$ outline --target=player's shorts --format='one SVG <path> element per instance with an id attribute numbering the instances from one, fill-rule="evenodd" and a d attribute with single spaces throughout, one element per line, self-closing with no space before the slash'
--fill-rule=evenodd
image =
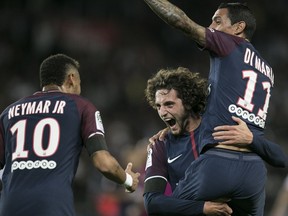
<path id="1" fill-rule="evenodd" d="M 248 152 L 240 152 L 216 148 L 212 148 L 200 155 L 200 157 L 190 165 L 185 174 L 185 179 L 181 180 L 173 193 L 173 196 L 182 199 L 210 201 L 220 199 L 231 199 L 230 205 L 232 208 L 234 213 L 239 212 L 232 215 L 255 215 L 259 216 L 263 215 L 265 200 L 265 184 L 267 176 L 267 171 L 264 162 L 257 154 Z"/>

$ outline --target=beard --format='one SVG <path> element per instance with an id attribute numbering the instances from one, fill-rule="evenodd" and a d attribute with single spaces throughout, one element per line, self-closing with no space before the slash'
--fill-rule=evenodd
<path id="1" fill-rule="evenodd" d="M 185 133 L 185 131 L 186 133 L 188 128 L 189 122 L 189 114 L 187 113 L 182 114 L 184 115 L 175 118 L 175 125 L 172 125 L 174 126 L 169 125 L 171 131 L 173 135 L 181 135 Z"/>

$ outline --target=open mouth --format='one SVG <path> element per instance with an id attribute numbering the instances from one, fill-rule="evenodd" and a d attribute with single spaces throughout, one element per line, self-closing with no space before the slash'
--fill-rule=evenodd
<path id="1" fill-rule="evenodd" d="M 171 127 L 172 127 L 176 124 L 176 120 L 174 119 L 168 119 L 170 120 L 165 120 L 166 123 Z"/>

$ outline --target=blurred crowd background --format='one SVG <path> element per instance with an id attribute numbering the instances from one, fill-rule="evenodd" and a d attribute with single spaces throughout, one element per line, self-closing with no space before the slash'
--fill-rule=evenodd
<path id="1" fill-rule="evenodd" d="M 123 188 L 103 178 L 92 166 L 86 152 L 82 154 L 74 185 L 77 216 L 145 216 L 143 208 L 143 177 L 146 158 L 146 151 L 147 139 L 164 127 L 156 112 L 149 107 L 145 100 L 144 95 L 147 79 L 160 68 L 184 66 L 193 71 L 198 71 L 207 76 L 209 68 L 209 58 L 207 52 L 200 52 L 192 41 L 187 38 L 180 32 L 170 27 L 157 17 L 142 0 L 0 0 L 0 68 L 1 74 L 0 97 L 0 111 L 12 102 L 22 97 L 33 93 L 39 89 L 39 83 L 38 72 L 40 63 L 51 54 L 64 53 L 78 60 L 81 66 L 80 70 L 82 81 L 82 95 L 91 100 L 101 112 L 106 134 L 107 143 L 111 152 L 121 163 L 125 167 L 128 161 L 133 161 L 134 169 L 142 173 L 138 191 L 132 194 L 125 193 Z M 288 6 L 288 0 L 269 0 L 253 1 L 247 0 L 248 5 L 254 12 L 257 19 L 257 30 L 252 43 L 270 63 L 274 69 L 276 83 L 270 105 L 266 134 L 268 138 L 280 144 L 288 154 L 288 90 L 287 86 L 288 78 L 287 70 L 288 66 L 288 15 L 286 11 Z M 193 19 L 200 24 L 207 26 L 211 23 L 211 18 L 221 1 L 175 0 L 171 1 L 181 8 Z M 268 174 L 266 211 L 267 215 L 270 211 L 287 173 L 287 169 L 273 168 L 267 164 Z"/>

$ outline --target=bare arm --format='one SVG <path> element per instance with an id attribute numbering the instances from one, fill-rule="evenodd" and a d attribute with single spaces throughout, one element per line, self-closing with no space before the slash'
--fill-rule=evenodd
<path id="1" fill-rule="evenodd" d="M 132 164 L 130 163 L 129 162 L 125 171 L 124 170 L 119 164 L 117 161 L 108 151 L 104 150 L 100 150 L 98 151 L 97 151 L 91 156 L 93 161 L 93 165 L 107 178 L 119 184 L 124 184 L 127 179 L 125 178 L 127 177 L 126 173 L 128 173 L 132 178 L 132 186 L 129 186 L 125 185 L 127 189 L 131 192 L 135 191 L 137 187 L 139 182 L 138 178 L 140 174 L 132 172 Z"/>
<path id="2" fill-rule="evenodd" d="M 182 32 L 200 45 L 203 46 L 205 45 L 205 29 L 203 26 L 199 25 L 193 21 L 180 9 L 168 1 L 166 0 L 144 0 L 148 6 L 152 9 L 152 11 L 156 14 L 165 22 L 175 28 L 182 31 Z"/>

